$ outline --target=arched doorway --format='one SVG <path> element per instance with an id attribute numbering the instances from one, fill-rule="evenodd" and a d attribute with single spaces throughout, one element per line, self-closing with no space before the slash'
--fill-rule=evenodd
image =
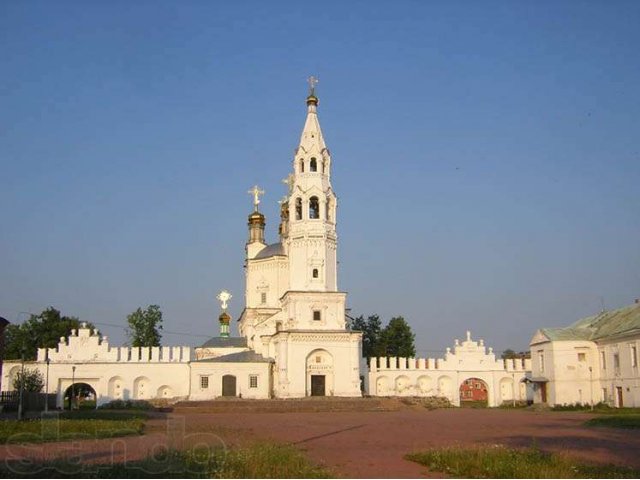
<path id="1" fill-rule="evenodd" d="M 81 382 L 78 382 L 71 385 L 65 390 L 63 398 L 63 409 L 93 409 L 97 408 L 97 397 L 95 389 L 89 384 Z"/>
<path id="2" fill-rule="evenodd" d="M 224 375 L 222 378 L 222 396 L 229 396 L 236 397 L 236 377 L 232 375 Z"/>
<path id="3" fill-rule="evenodd" d="M 333 396 L 333 357 L 328 351 L 321 349 L 313 350 L 307 357 L 306 362 L 306 374 L 307 396 Z"/>
<path id="4" fill-rule="evenodd" d="M 470 378 L 463 381 L 459 388 L 460 396 L 460 406 L 479 406 L 486 407 L 488 404 L 488 386 L 484 381 L 478 378 Z"/>

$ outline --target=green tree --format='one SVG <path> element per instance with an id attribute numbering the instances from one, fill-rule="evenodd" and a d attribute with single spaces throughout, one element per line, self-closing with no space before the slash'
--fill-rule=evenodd
<path id="1" fill-rule="evenodd" d="M 61 316 L 60 311 L 51 306 L 38 315 L 31 315 L 29 319 L 21 324 L 9 324 L 5 331 L 5 360 L 16 360 L 21 358 L 23 347 L 26 360 L 36 360 L 37 347 L 56 348 L 61 338 L 69 336 L 72 329 L 80 328 L 80 322 L 77 317 Z M 88 328 L 94 328 L 93 324 L 87 323 Z"/>
<path id="2" fill-rule="evenodd" d="M 384 344 L 381 337 L 382 327 L 380 319 L 378 315 L 374 314 L 369 316 L 366 320 L 362 315 L 352 320 L 350 329 L 363 332 L 362 347 L 362 355 L 366 358 L 384 355 Z"/>
<path id="3" fill-rule="evenodd" d="M 13 381 L 13 386 L 16 391 L 19 391 L 24 378 L 24 391 L 29 392 L 41 392 L 44 387 L 44 380 L 43 376 L 39 371 L 35 369 L 33 370 L 25 368 L 24 373 L 24 377 L 21 371 L 16 375 Z"/>
<path id="4" fill-rule="evenodd" d="M 512 349 L 508 349 L 504 350 L 501 356 L 502 359 L 511 359 L 518 358 L 518 354 Z"/>
<path id="5" fill-rule="evenodd" d="M 161 335 L 159 331 L 162 330 L 162 313 L 158 305 L 150 305 L 144 310 L 139 308 L 127 317 L 129 327 L 127 334 L 133 347 L 149 347 L 160 346 Z"/>
<path id="6" fill-rule="evenodd" d="M 388 324 L 384 329 L 381 336 L 385 351 L 385 355 L 389 356 L 404 357 L 415 357 L 415 336 L 410 326 L 401 315 L 391 319 Z"/>

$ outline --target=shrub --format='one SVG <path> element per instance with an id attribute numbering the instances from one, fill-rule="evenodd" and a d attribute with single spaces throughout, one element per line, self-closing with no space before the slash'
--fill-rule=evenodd
<path id="1" fill-rule="evenodd" d="M 149 402 L 145 400 L 113 400 L 98 407 L 100 409 L 128 410 L 153 410 L 155 407 Z"/>

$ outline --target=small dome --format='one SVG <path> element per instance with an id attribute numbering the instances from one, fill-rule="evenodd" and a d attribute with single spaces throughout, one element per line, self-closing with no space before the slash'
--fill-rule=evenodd
<path id="1" fill-rule="evenodd" d="M 230 322 L 231 318 L 231 316 L 226 312 L 224 312 L 220 314 L 219 318 L 219 322 L 222 323 L 227 324 Z"/>
<path id="2" fill-rule="evenodd" d="M 306 100 L 307 105 L 312 105 L 317 106 L 319 102 L 318 98 L 314 95 L 312 94 L 308 96 Z"/>
<path id="3" fill-rule="evenodd" d="M 253 224 L 264 224 L 265 222 L 265 218 L 263 214 L 257 211 L 253 211 L 248 217 L 248 222 L 250 225 Z"/>

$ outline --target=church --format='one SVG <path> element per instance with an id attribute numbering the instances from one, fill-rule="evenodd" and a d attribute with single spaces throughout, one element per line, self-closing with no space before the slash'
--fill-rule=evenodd
<path id="1" fill-rule="evenodd" d="M 245 249 L 245 307 L 238 320 L 239 338 L 229 335 L 232 319 L 226 311 L 232 294 L 221 292 L 220 334 L 194 349 L 189 346 L 140 347 L 110 346 L 107 336 L 84 325 L 67 338 L 62 337 L 56 348 L 39 348 L 36 361 L 27 363 L 26 367 L 39 370 L 46 379 L 46 392 L 56 394 L 58 407 L 80 383 L 94 391 L 97 406 L 120 399 L 211 400 L 221 396 L 254 399 L 283 399 L 313 396 L 357 397 L 367 394 L 377 396 L 443 396 L 455 405 L 480 398 L 490 407 L 509 401 L 531 400 L 531 388 L 523 382 L 531 369 L 530 360 L 501 360 L 480 340 L 473 340 L 469 331 L 465 340 L 447 349 L 443 359 L 389 358 L 362 359 L 362 333 L 348 329 L 345 315 L 347 294 L 338 288 L 337 237 L 338 203 L 331 183 L 332 159 L 321 129 L 317 111 L 319 102 L 315 92 L 315 79 L 311 76 L 309 93 L 306 99 L 306 117 L 286 181 L 286 194 L 280 202 L 278 242 L 268 244 L 265 235 L 266 218 L 260 210 L 262 190 L 257 186 L 252 187 L 253 208 L 248 217 L 248 233 Z M 2 384 L 10 388 L 22 366 L 21 362 L 9 361 L 4 364 Z"/>

